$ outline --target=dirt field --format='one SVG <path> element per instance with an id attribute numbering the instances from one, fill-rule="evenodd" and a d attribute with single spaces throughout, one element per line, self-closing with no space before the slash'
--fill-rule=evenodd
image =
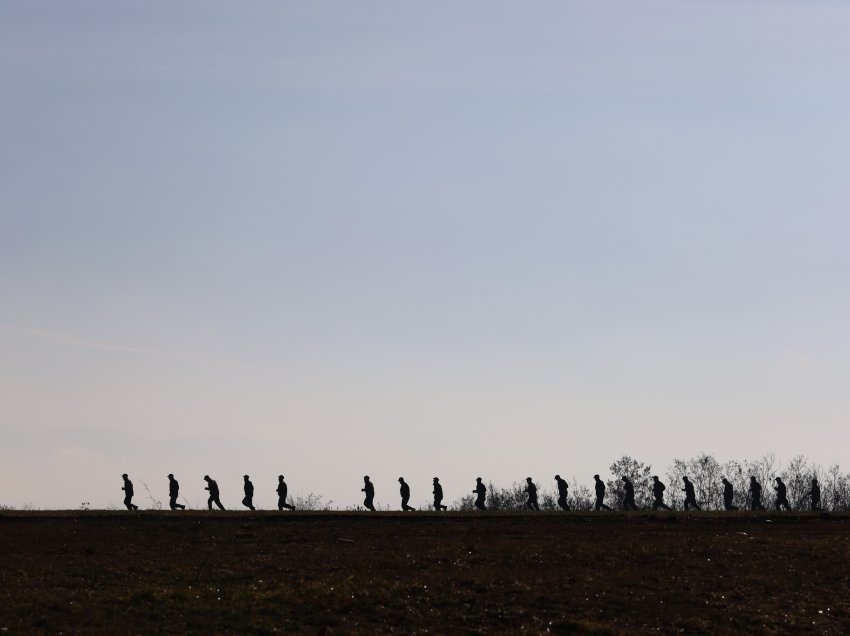
<path id="1" fill-rule="evenodd" d="M 793 633 L 850 634 L 850 516 L 716 514 L 433 514 L 140 512 L 0 513 L 0 632 L 5 633 L 303 633 L 310 634 L 437 633 Z"/>

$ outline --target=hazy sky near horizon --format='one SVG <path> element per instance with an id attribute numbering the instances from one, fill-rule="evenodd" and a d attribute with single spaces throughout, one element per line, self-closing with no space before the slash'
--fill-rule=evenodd
<path id="1" fill-rule="evenodd" d="M 190 503 L 202 502 L 203 473 L 218 478 L 225 506 L 237 507 L 243 473 L 252 474 L 261 506 L 273 506 L 276 475 L 285 473 L 292 492 L 319 492 L 341 506 L 359 504 L 361 475 L 373 475 L 379 502 L 397 505 L 397 476 L 407 476 L 416 503 L 428 500 L 431 476 L 440 474 L 449 500 L 471 490 L 477 474 L 504 485 L 531 475 L 548 488 L 556 471 L 587 483 L 621 454 L 631 454 L 663 471 L 672 460 L 711 451 L 722 459 L 803 454 L 848 468 L 850 268 L 850 117 L 850 6 L 841 1 L 585 1 L 546 2 L 0 3 L 0 504 L 51 507 L 120 504 L 122 471 L 147 484 L 165 501 L 167 472 L 175 472 Z"/>

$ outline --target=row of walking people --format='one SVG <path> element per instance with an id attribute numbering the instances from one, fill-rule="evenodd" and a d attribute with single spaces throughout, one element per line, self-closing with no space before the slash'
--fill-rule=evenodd
<path id="1" fill-rule="evenodd" d="M 623 476 L 623 497 L 620 505 L 624 511 L 637 510 L 634 484 L 627 476 Z M 762 500 L 762 487 L 755 476 L 751 476 L 748 492 L 751 511 L 765 510 Z M 652 476 L 653 510 L 672 510 L 670 506 L 664 503 L 665 484 L 656 476 Z M 684 510 L 700 510 L 693 483 L 687 476 L 683 476 Z M 220 492 L 217 482 L 206 474 L 204 479 L 208 493 L 208 507 L 211 511 L 214 505 L 225 511 L 220 499 Z M 776 477 L 774 489 L 776 493 L 775 510 L 791 510 L 787 497 L 787 488 L 781 477 Z M 597 473 L 594 477 L 596 498 L 595 511 L 612 510 L 605 502 L 606 486 Z M 295 510 L 294 506 L 287 502 L 288 488 L 283 475 L 279 475 L 276 491 L 278 495 L 278 510 Z M 527 477 L 525 491 L 527 495 L 526 507 L 531 510 L 539 511 L 538 488 L 531 477 Z M 567 500 L 569 488 L 568 483 L 558 475 L 554 475 L 558 494 L 557 504 L 564 511 L 570 510 Z M 481 477 L 477 477 L 473 492 L 476 496 L 474 505 L 477 510 L 486 510 L 487 489 Z M 369 476 L 363 476 L 364 486 L 361 490 L 365 495 L 363 505 L 367 510 L 374 511 L 375 487 Z M 185 506 L 177 502 L 180 486 L 173 474 L 169 474 L 169 505 L 172 510 L 183 510 Z M 256 510 L 253 504 L 254 486 L 248 474 L 244 476 L 242 505 L 251 510 Z M 138 506 L 133 503 L 134 487 L 127 474 L 123 474 L 124 505 L 130 510 L 137 510 Z M 403 477 L 398 477 L 402 511 L 415 511 L 409 504 L 411 494 L 410 487 Z M 722 477 L 724 509 L 735 512 L 733 484 Z M 433 508 L 437 511 L 448 510 L 443 503 L 443 490 L 438 477 L 433 477 Z M 809 494 L 811 511 L 820 511 L 821 494 L 817 478 L 812 478 Z"/>
<path id="2" fill-rule="evenodd" d="M 764 511 L 762 487 L 755 476 L 751 476 L 748 491 L 748 496 L 751 511 Z M 670 506 L 664 503 L 664 494 L 666 487 L 657 476 L 652 476 L 653 510 L 671 510 Z M 776 510 L 792 510 L 787 497 L 787 486 L 780 477 L 776 477 L 774 488 L 776 494 L 774 506 Z M 697 502 L 694 485 L 687 476 L 683 476 L 685 498 L 684 499 L 684 510 L 702 510 Z M 624 482 L 622 508 L 626 510 L 638 510 L 635 502 L 634 485 L 627 476 L 621 477 Z M 734 497 L 734 486 L 725 476 L 722 480 L 724 509 L 728 511 L 739 510 L 737 506 L 733 505 Z M 809 494 L 811 511 L 821 511 L 821 492 L 817 478 L 812 478 Z M 605 489 L 605 485 L 596 474 L 596 510 L 611 509 L 603 503 Z"/>
<path id="3" fill-rule="evenodd" d="M 209 492 L 208 501 L 208 508 L 212 510 L 214 504 L 221 510 L 226 510 L 220 499 L 220 490 L 217 482 L 208 475 L 203 478 L 206 483 L 205 490 Z M 169 483 L 169 506 L 171 510 L 183 510 L 186 506 L 177 502 L 181 486 L 172 473 L 167 476 Z M 294 506 L 287 503 L 288 487 L 282 474 L 278 478 L 277 490 L 279 510 L 295 510 Z M 124 505 L 129 510 L 138 510 L 138 506 L 132 502 L 135 493 L 133 483 L 126 474 L 122 474 L 123 479 Z M 243 488 L 244 496 L 242 500 L 242 505 L 251 510 L 257 509 L 253 506 L 254 486 L 250 479 L 249 475 L 244 475 L 244 481 Z"/>

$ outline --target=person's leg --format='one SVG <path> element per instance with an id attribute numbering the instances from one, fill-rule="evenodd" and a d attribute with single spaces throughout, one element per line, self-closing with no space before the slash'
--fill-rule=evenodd
<path id="1" fill-rule="evenodd" d="M 208 499 L 208 507 L 210 511 L 212 510 L 214 498 L 211 494 L 210 497 Z"/>

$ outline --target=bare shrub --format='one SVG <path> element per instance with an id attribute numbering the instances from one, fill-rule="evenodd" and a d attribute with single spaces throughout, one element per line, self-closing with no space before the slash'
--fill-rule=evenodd
<path id="1" fill-rule="evenodd" d="M 616 478 L 607 482 L 607 495 L 613 498 L 617 505 L 621 505 L 624 498 L 624 483 L 621 477 L 626 476 L 633 482 L 635 493 L 635 502 L 639 508 L 648 508 L 652 500 L 652 475 L 651 466 L 625 455 L 610 465 L 609 470 Z"/>
<path id="2" fill-rule="evenodd" d="M 309 511 L 327 511 L 332 510 L 331 506 L 333 502 L 332 500 L 325 500 L 323 496 L 311 492 L 305 495 L 301 494 L 290 498 L 296 510 Z"/>

